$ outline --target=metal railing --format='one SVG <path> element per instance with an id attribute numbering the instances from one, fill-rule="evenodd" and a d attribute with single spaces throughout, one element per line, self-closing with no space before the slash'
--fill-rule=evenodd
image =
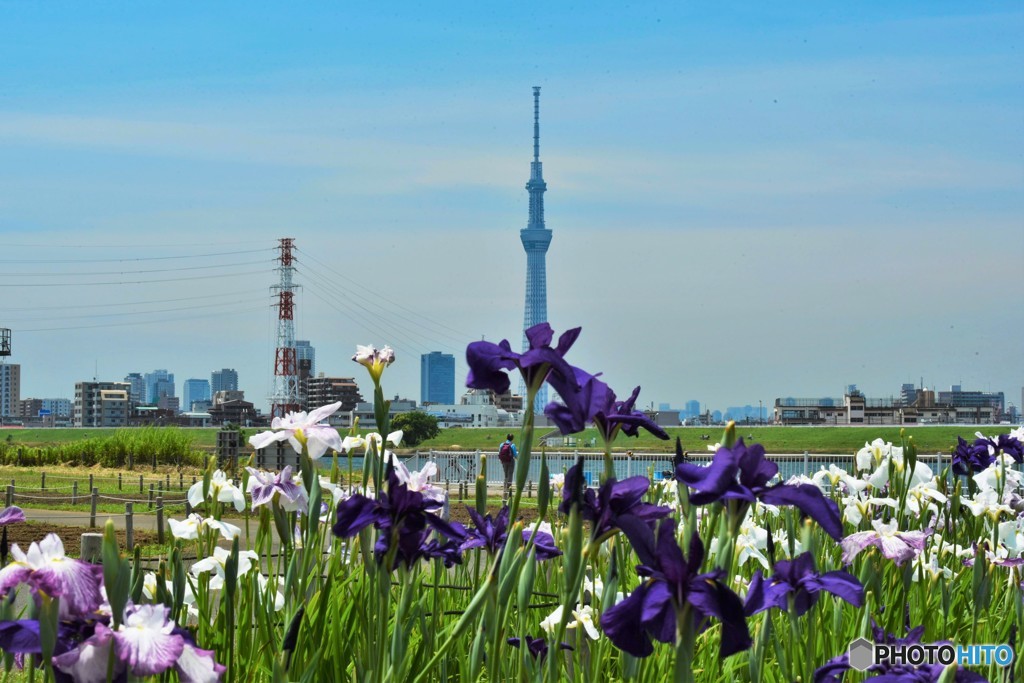
<path id="1" fill-rule="evenodd" d="M 438 466 L 437 480 L 451 482 L 474 482 L 478 473 L 481 455 L 486 455 L 486 479 L 490 485 L 500 485 L 504 480 L 503 469 L 495 451 L 418 451 L 413 455 L 400 457 L 410 470 L 419 470 L 430 460 Z M 797 475 L 810 476 L 821 469 L 833 464 L 852 473 L 855 466 L 855 454 L 812 454 L 805 452 L 801 454 L 769 454 L 768 459 L 778 465 L 780 477 L 785 480 Z M 622 479 L 632 476 L 644 475 L 656 480 L 672 476 L 673 455 L 665 453 L 616 453 L 612 455 L 616 477 Z M 601 453 L 577 451 L 546 451 L 549 472 L 553 475 L 564 472 L 582 456 L 584 475 L 590 484 L 596 484 L 604 470 L 604 457 Z M 929 466 L 936 475 L 951 462 L 948 454 L 918 454 L 918 460 Z M 536 483 L 540 475 L 540 452 L 533 452 L 526 480 Z M 687 453 L 688 462 L 699 465 L 707 465 L 715 454 L 708 452 Z M 362 458 L 353 458 L 353 467 L 359 472 L 362 468 Z"/>

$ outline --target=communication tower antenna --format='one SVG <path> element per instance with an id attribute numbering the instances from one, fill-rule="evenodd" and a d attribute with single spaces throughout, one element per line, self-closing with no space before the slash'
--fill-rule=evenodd
<path id="1" fill-rule="evenodd" d="M 294 267 L 294 258 L 292 252 L 294 245 L 294 238 L 280 238 L 279 243 L 279 252 L 278 263 L 279 283 L 271 287 L 271 291 L 277 295 L 278 320 L 274 370 L 274 394 L 270 397 L 271 407 L 271 417 L 282 417 L 289 412 L 297 412 L 300 408 L 298 370 L 294 323 L 294 292 L 298 287 L 293 283 Z"/>

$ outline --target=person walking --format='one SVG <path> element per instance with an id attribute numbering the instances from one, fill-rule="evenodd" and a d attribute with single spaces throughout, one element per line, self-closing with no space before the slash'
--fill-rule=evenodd
<path id="1" fill-rule="evenodd" d="M 503 443 L 499 446 L 498 453 L 498 458 L 503 467 L 504 475 L 504 500 L 508 500 L 511 489 L 516 460 L 518 456 L 518 452 L 514 440 L 514 435 L 509 433 Z"/>

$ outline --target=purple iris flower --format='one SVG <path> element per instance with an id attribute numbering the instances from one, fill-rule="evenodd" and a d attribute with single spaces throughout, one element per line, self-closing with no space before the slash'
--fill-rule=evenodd
<path id="1" fill-rule="evenodd" d="M 796 507 L 805 515 L 813 519 L 836 541 L 842 538 L 842 525 L 838 505 L 833 501 L 824 497 L 820 489 L 812 484 L 767 484 L 778 474 L 778 466 L 766 459 L 764 446 L 755 443 L 748 448 L 740 437 L 732 448 L 719 447 L 708 467 L 683 463 L 676 465 L 676 477 L 697 491 L 688 498 L 693 505 L 704 505 L 719 501 L 735 500 L 751 502 L 758 500 L 771 505 Z"/>
<path id="2" fill-rule="evenodd" d="M 962 438 L 958 436 L 958 443 L 952 455 L 952 468 L 954 473 L 958 475 L 968 475 L 985 470 L 995 461 L 995 455 L 989 450 L 990 440 L 983 438 L 978 438 L 973 443 L 969 443 Z"/>
<path id="3" fill-rule="evenodd" d="M 652 638 L 665 643 L 674 643 L 676 635 L 677 614 L 689 604 L 694 618 L 694 628 L 705 629 L 713 616 L 722 622 L 720 657 L 724 658 L 750 647 L 751 638 L 746 624 L 742 600 L 721 581 L 724 572 L 719 569 L 703 574 L 699 573 L 704 557 L 704 547 L 697 533 L 692 534 L 688 556 L 684 558 L 676 539 L 676 521 L 670 517 L 660 521 L 656 535 L 645 522 L 635 517 L 628 516 L 619 521 L 642 564 L 637 567 L 638 576 L 647 578 L 632 594 L 603 613 L 600 620 L 604 632 L 617 647 L 634 656 L 645 657 L 653 652 Z"/>
<path id="4" fill-rule="evenodd" d="M 470 506 L 465 506 L 474 524 L 474 529 L 467 530 L 466 535 L 460 546 L 460 550 L 464 551 L 475 548 L 485 548 L 489 554 L 493 555 L 501 551 L 507 540 L 510 510 L 506 504 L 492 519 L 491 515 L 481 516 L 476 509 Z M 538 532 L 534 538 L 537 560 L 544 561 L 562 555 L 561 551 L 555 546 L 553 537 L 545 532 Z M 521 535 L 524 543 L 529 541 L 533 531 L 524 528 Z"/>
<path id="5" fill-rule="evenodd" d="M 592 421 L 606 443 L 611 443 L 620 429 L 626 436 L 637 437 L 641 427 L 661 439 L 669 439 L 668 433 L 642 412 L 633 410 L 641 387 L 636 387 L 626 401 L 617 401 L 615 394 L 606 383 L 578 368 L 574 368 L 574 381 L 570 382 L 559 376 L 552 376 L 550 383 L 565 403 L 551 402 L 543 411 L 558 427 L 561 433 L 570 434 L 582 431 Z"/>
<path id="6" fill-rule="evenodd" d="M 866 671 L 874 675 L 865 679 L 865 683 L 937 683 L 947 668 L 940 664 L 904 665 L 891 665 L 887 663 L 871 665 Z M 842 683 L 846 671 L 850 669 L 848 653 L 834 658 L 815 671 L 813 683 Z M 908 631 L 907 636 L 902 639 L 886 632 L 873 624 L 873 642 L 881 644 L 904 645 L 919 644 L 924 633 L 924 626 L 920 626 Z M 958 666 L 952 680 L 956 683 L 989 683 L 985 677 Z M 938 645 L 949 641 L 938 641 Z"/>
<path id="7" fill-rule="evenodd" d="M 1015 462 L 1020 463 L 1024 460 L 1024 443 L 1015 437 L 1008 434 L 1002 434 L 997 437 L 996 445 L 997 449 L 1011 456 Z"/>
<path id="8" fill-rule="evenodd" d="M 542 638 L 535 639 L 526 634 L 525 638 L 528 650 L 534 658 L 542 661 L 546 658 L 548 651 L 548 646 L 546 641 Z M 506 642 L 511 645 L 517 648 L 521 646 L 521 639 L 517 637 L 509 637 Z M 560 648 L 564 650 L 572 650 L 575 648 L 564 642 L 560 644 Z"/>
<path id="9" fill-rule="evenodd" d="M 38 620 L 30 619 L 17 620 L 0 622 L 0 650 L 10 654 L 37 654 L 41 652 L 40 628 Z"/>
<path id="10" fill-rule="evenodd" d="M 457 541 L 449 540 L 443 543 L 435 538 L 428 541 L 422 545 L 419 552 L 423 557 L 431 559 L 441 559 L 446 568 L 452 568 L 454 565 L 462 563 L 462 553 L 460 545 Z"/>
<path id="11" fill-rule="evenodd" d="M 252 498 L 252 508 L 271 503 L 276 494 L 280 494 L 279 503 L 283 510 L 305 512 L 308 507 L 308 499 L 305 489 L 293 481 L 291 466 L 286 466 L 283 470 L 277 473 L 263 472 L 250 467 L 246 468 L 251 475 L 250 484 L 250 491 Z"/>
<path id="12" fill-rule="evenodd" d="M 650 486 L 650 480 L 645 476 L 631 477 L 621 481 L 611 478 L 607 479 L 597 492 L 586 487 L 583 472 L 583 459 L 581 458 L 566 472 L 563 490 L 563 499 L 559 507 L 560 513 L 569 514 L 573 505 L 579 505 L 582 518 L 591 522 L 591 538 L 596 541 L 612 534 L 621 527 L 619 522 L 626 517 L 634 518 L 652 527 L 657 520 L 667 516 L 672 511 L 668 508 L 643 502 L 643 498 Z"/>
<path id="13" fill-rule="evenodd" d="M 565 381 L 575 383 L 572 367 L 563 358 L 579 335 L 581 328 L 570 329 L 561 335 L 555 348 L 550 347 L 553 337 L 553 330 L 546 321 L 527 329 L 525 333 L 530 348 L 522 354 L 515 353 L 506 339 L 499 344 L 483 341 L 469 343 L 466 354 L 469 371 L 466 385 L 471 388 L 490 389 L 499 394 L 506 393 L 511 385 L 506 371 L 518 368 L 527 386 L 532 387 L 547 377 L 549 372 L 561 377 Z"/>
<path id="14" fill-rule="evenodd" d="M 475 508 L 467 505 L 466 509 L 472 520 L 475 528 L 468 530 L 465 540 L 461 543 L 460 548 L 463 552 L 470 549 L 483 547 L 492 555 L 498 552 L 504 545 L 506 539 L 510 512 L 508 505 L 503 506 L 499 512 L 492 519 L 491 515 L 481 516 Z"/>
<path id="15" fill-rule="evenodd" d="M 452 540 L 462 541 L 467 533 L 461 525 L 446 522 L 431 511 L 441 507 L 441 502 L 426 497 L 420 492 L 411 490 L 398 479 L 393 466 L 389 464 L 387 474 L 387 487 L 375 500 L 356 493 L 337 506 L 337 520 L 333 527 L 334 535 L 343 538 L 352 537 L 368 526 L 373 525 L 381 532 L 375 547 L 375 554 L 380 562 L 393 548 L 396 552 L 395 559 L 410 565 L 422 556 L 431 528 Z M 387 568 L 393 570 L 397 565 Z"/>
<path id="16" fill-rule="evenodd" d="M 536 549 L 536 556 L 537 560 L 542 561 L 563 555 L 562 551 L 556 547 L 553 536 L 550 533 L 538 530 L 536 534 L 533 534 L 532 529 L 523 529 L 522 534 L 523 544 L 528 543 L 532 536 L 533 542 Z"/>
<path id="17" fill-rule="evenodd" d="M 796 616 L 801 616 L 816 604 L 821 591 L 829 592 L 857 607 L 862 606 L 864 597 L 863 586 L 854 576 L 844 571 L 833 571 L 820 574 L 816 571 L 813 554 L 806 552 L 791 560 L 781 560 L 774 565 L 775 574 L 766 581 L 759 569 L 752 577 L 745 606 L 745 615 L 750 616 L 773 607 L 788 611 L 791 597 Z"/>

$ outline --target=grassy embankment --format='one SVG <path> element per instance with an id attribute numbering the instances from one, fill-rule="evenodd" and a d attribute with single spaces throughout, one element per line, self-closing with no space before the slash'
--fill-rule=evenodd
<path id="1" fill-rule="evenodd" d="M 898 446 L 901 442 L 901 428 L 897 426 L 837 427 L 763 427 L 738 425 L 736 432 L 746 440 L 761 443 L 769 453 L 803 453 L 852 454 L 874 439 L 879 437 Z M 619 437 L 615 443 L 615 451 L 656 452 L 668 452 L 674 449 L 675 437 L 679 437 L 686 451 L 703 451 L 720 439 L 722 431 L 721 427 L 679 427 L 666 430 L 672 438 L 668 441 L 662 441 L 644 432 L 637 438 Z M 506 431 L 497 429 L 454 429 L 444 431 L 436 438 L 419 445 L 419 449 L 452 450 L 494 450 L 505 437 Z M 970 440 L 979 428 L 972 426 L 908 426 L 904 433 L 912 439 L 921 453 L 948 453 L 956 444 L 958 435 Z M 548 440 L 548 449 L 600 449 L 601 445 L 590 446 L 597 438 L 597 430 L 589 429 L 583 433 L 566 439 L 556 433 Z M 993 435 L 1007 431 L 1006 427 L 988 425 L 980 428 L 983 433 Z M 535 430 L 537 441 L 533 447 L 539 448 L 539 440 L 552 431 L 543 427 Z M 702 435 L 709 435 L 708 440 L 701 439 Z"/>
<path id="2" fill-rule="evenodd" d="M 901 428 L 896 426 L 832 427 L 763 427 L 738 425 L 738 433 L 746 439 L 761 443 L 771 453 L 854 453 L 867 442 L 879 438 L 899 445 Z M 16 429 L 0 431 L 0 450 L 5 442 L 11 447 L 66 447 L 70 452 L 77 444 L 114 438 L 117 432 L 134 430 L 96 429 Z M 615 450 L 628 450 L 648 452 L 670 452 L 674 447 L 675 436 L 679 436 L 685 450 L 700 451 L 720 438 L 722 427 L 679 427 L 666 429 L 672 438 L 669 442 L 659 440 L 644 432 L 636 439 L 621 437 L 616 441 Z M 966 425 L 912 426 L 905 429 L 907 435 L 912 436 L 919 450 L 927 453 L 942 452 L 947 454 L 956 443 L 956 437 L 972 438 L 976 430 L 992 435 L 1007 431 L 1006 427 L 991 425 L 980 427 Z M 506 430 L 490 429 L 447 429 L 436 438 L 418 445 L 418 449 L 455 450 L 493 450 L 505 438 Z M 190 429 L 167 428 L 188 441 L 192 450 L 210 452 L 215 448 L 217 429 Z M 548 448 L 599 449 L 600 444 L 589 445 L 597 437 L 596 430 L 590 429 L 573 437 L 564 438 L 556 433 L 549 438 Z M 540 427 L 535 430 L 538 448 L 540 438 L 551 433 L 551 429 Z M 702 440 L 701 435 L 709 435 L 709 440 Z M 161 429 L 151 428 L 156 435 Z M 247 436 L 256 430 L 246 430 Z"/>

